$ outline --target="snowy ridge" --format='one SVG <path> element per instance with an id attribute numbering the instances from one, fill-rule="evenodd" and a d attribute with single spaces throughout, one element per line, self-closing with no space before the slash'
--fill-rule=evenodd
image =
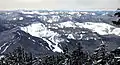
<path id="1" fill-rule="evenodd" d="M 45 25 L 41 23 L 35 23 L 26 27 L 21 27 L 21 31 L 22 30 L 32 35 L 33 36 L 41 38 L 49 44 L 50 50 L 51 48 L 53 52 L 57 52 L 55 51 L 59 52 L 63 52 L 62 51 L 58 46 L 58 42 L 60 42 L 59 37 L 58 39 L 59 35 L 57 32 L 50 31 L 49 28 L 48 30 L 46 26 L 45 28 Z M 49 37 L 49 39 L 48 41 L 47 39 L 43 38 L 45 37 Z M 54 44 L 55 42 L 55 45 L 52 44 L 49 40 L 51 40 Z M 53 50 L 51 47 L 52 45 L 54 48 Z M 49 49 L 48 47 L 47 49 Z"/>
<path id="2" fill-rule="evenodd" d="M 66 22 L 61 23 L 57 26 L 62 28 L 65 27 L 73 27 L 73 28 L 77 27 L 90 29 L 91 31 L 96 32 L 101 35 L 106 35 L 113 34 L 119 36 L 120 36 L 120 28 L 118 28 L 106 23 L 99 23 L 87 22 L 83 23 L 75 22 L 76 23 L 69 21 L 71 22 L 68 21 Z"/>
<path id="3" fill-rule="evenodd" d="M 26 27 L 21 27 L 21 31 L 22 30 L 28 33 L 29 33 L 33 36 L 39 37 L 43 38 L 41 37 L 49 37 L 53 35 L 54 33 L 55 32 L 51 31 L 45 27 L 45 25 L 41 23 L 35 23 Z"/>
<path id="4" fill-rule="evenodd" d="M 21 13 L 26 14 L 35 14 L 44 15 L 48 15 L 48 13 L 46 12 L 42 12 L 42 13 L 38 11 L 21 11 Z"/>
<path id="5" fill-rule="evenodd" d="M 81 26 L 85 28 L 87 28 L 94 32 L 96 32 L 101 35 L 106 35 L 113 34 L 119 36 L 120 36 L 120 28 L 117 28 L 109 24 L 103 23 L 94 23 L 90 22 L 86 22 L 84 23 L 76 23 L 76 25 Z"/>
<path id="6" fill-rule="evenodd" d="M 50 48 L 46 48 L 49 50 L 52 49 L 53 52 L 61 52 L 63 51 L 59 48 L 61 47 L 58 47 L 58 43 L 64 41 L 64 40 L 59 33 L 52 31 L 49 29 L 47 29 L 51 26 L 48 25 L 48 26 L 41 23 L 34 23 L 30 25 L 25 27 L 21 27 L 21 31 L 22 30 L 28 33 L 33 36 L 41 38 L 48 43 L 49 47 Z M 111 34 L 115 35 L 120 36 L 120 28 L 115 27 L 111 25 L 104 23 L 100 23 L 86 22 L 82 23 L 76 22 L 66 21 L 68 22 L 57 23 L 53 25 L 56 25 L 57 27 L 56 29 L 68 27 L 72 27 L 74 29 L 79 27 L 80 28 L 85 28 L 89 29 L 94 32 L 96 32 L 101 35 L 107 35 Z M 76 39 L 73 34 L 72 32 L 68 34 L 67 33 L 67 38 L 72 39 Z M 88 38 L 87 36 L 86 40 L 92 39 L 97 40 L 96 38 L 92 37 Z M 82 38 L 82 36 L 84 35 L 80 34 L 81 38 Z M 52 48 L 53 46 L 54 48 L 53 50 Z M 49 39 L 46 39 L 47 38 Z M 52 44 L 53 43 L 55 44 Z"/>
<path id="7" fill-rule="evenodd" d="M 87 28 L 91 30 L 91 31 L 99 33 L 101 35 L 106 35 L 113 34 L 119 36 L 120 36 L 120 28 L 115 27 L 109 24 L 103 23 L 98 23 L 88 22 L 82 23 L 76 22 L 76 23 L 69 21 L 65 22 L 56 24 L 57 26 L 61 28 L 66 27 L 71 27 L 76 28 L 74 27 Z M 34 23 L 36 24 L 32 24 L 26 27 L 21 27 L 21 31 L 22 30 L 28 33 L 29 33 L 34 36 L 39 37 L 49 37 L 55 34 L 55 32 L 51 31 L 48 29 L 47 28 L 44 24 L 40 23 Z"/>

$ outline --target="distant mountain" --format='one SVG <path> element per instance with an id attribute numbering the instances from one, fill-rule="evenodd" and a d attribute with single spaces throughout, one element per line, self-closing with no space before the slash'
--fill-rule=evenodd
<path id="1" fill-rule="evenodd" d="M 93 52 L 94 49 L 101 43 L 105 43 L 109 46 L 109 50 L 113 49 L 119 46 L 120 46 L 119 41 L 120 37 L 120 28 L 112 24 L 111 22 L 113 18 L 112 17 L 114 13 L 114 11 L 85 11 L 87 12 L 81 11 L 75 11 L 77 12 L 69 11 L 68 12 L 66 11 L 43 11 L 2 11 L 4 12 L 0 12 L 0 52 L 1 54 L 11 52 L 9 51 L 13 51 L 13 49 L 20 46 L 23 47 L 26 51 L 31 52 L 35 55 L 44 55 L 49 54 L 49 55 L 58 53 L 59 52 L 63 52 L 64 47 L 68 47 L 69 51 L 73 51 L 77 46 L 77 42 L 81 42 L 83 47 L 84 47 L 84 50 L 88 50 L 89 52 Z"/>

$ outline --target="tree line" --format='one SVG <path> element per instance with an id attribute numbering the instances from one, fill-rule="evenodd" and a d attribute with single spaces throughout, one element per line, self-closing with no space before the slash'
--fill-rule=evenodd
<path id="1" fill-rule="evenodd" d="M 71 52 L 69 52 L 67 47 L 66 46 L 63 50 L 63 53 L 59 53 L 56 55 L 50 55 L 52 56 L 47 55 L 43 57 L 35 57 L 31 54 L 33 53 L 29 53 L 25 51 L 22 47 L 18 47 L 12 52 L 5 54 L 0 57 L 0 65 L 120 65 L 120 47 L 117 48 L 111 51 L 109 51 L 107 50 L 108 46 L 104 43 L 102 43 L 95 49 L 93 53 L 90 53 L 82 49 L 84 48 L 82 47 L 81 43 L 76 43 L 78 44 L 77 47 L 78 45 L 77 49 L 76 49 Z"/>

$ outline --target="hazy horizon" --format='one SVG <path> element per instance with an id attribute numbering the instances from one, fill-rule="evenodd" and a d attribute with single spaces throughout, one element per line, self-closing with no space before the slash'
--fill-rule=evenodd
<path id="1" fill-rule="evenodd" d="M 118 0 L 0 0 L 0 10 L 16 10 L 20 9 L 33 10 L 115 10 L 120 7 L 120 1 Z"/>

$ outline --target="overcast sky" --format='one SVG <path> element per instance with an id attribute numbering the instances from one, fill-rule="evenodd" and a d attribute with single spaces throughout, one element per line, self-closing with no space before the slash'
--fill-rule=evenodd
<path id="1" fill-rule="evenodd" d="M 32 9 L 36 10 L 40 9 L 38 10 L 43 9 L 58 10 L 76 10 L 80 9 L 78 10 L 82 9 L 80 10 L 96 9 L 108 9 L 110 10 L 120 8 L 120 0 L 0 0 L 0 10 L 11 10 L 12 8 L 12 10 L 16 9 L 14 10 L 21 9 Z"/>

